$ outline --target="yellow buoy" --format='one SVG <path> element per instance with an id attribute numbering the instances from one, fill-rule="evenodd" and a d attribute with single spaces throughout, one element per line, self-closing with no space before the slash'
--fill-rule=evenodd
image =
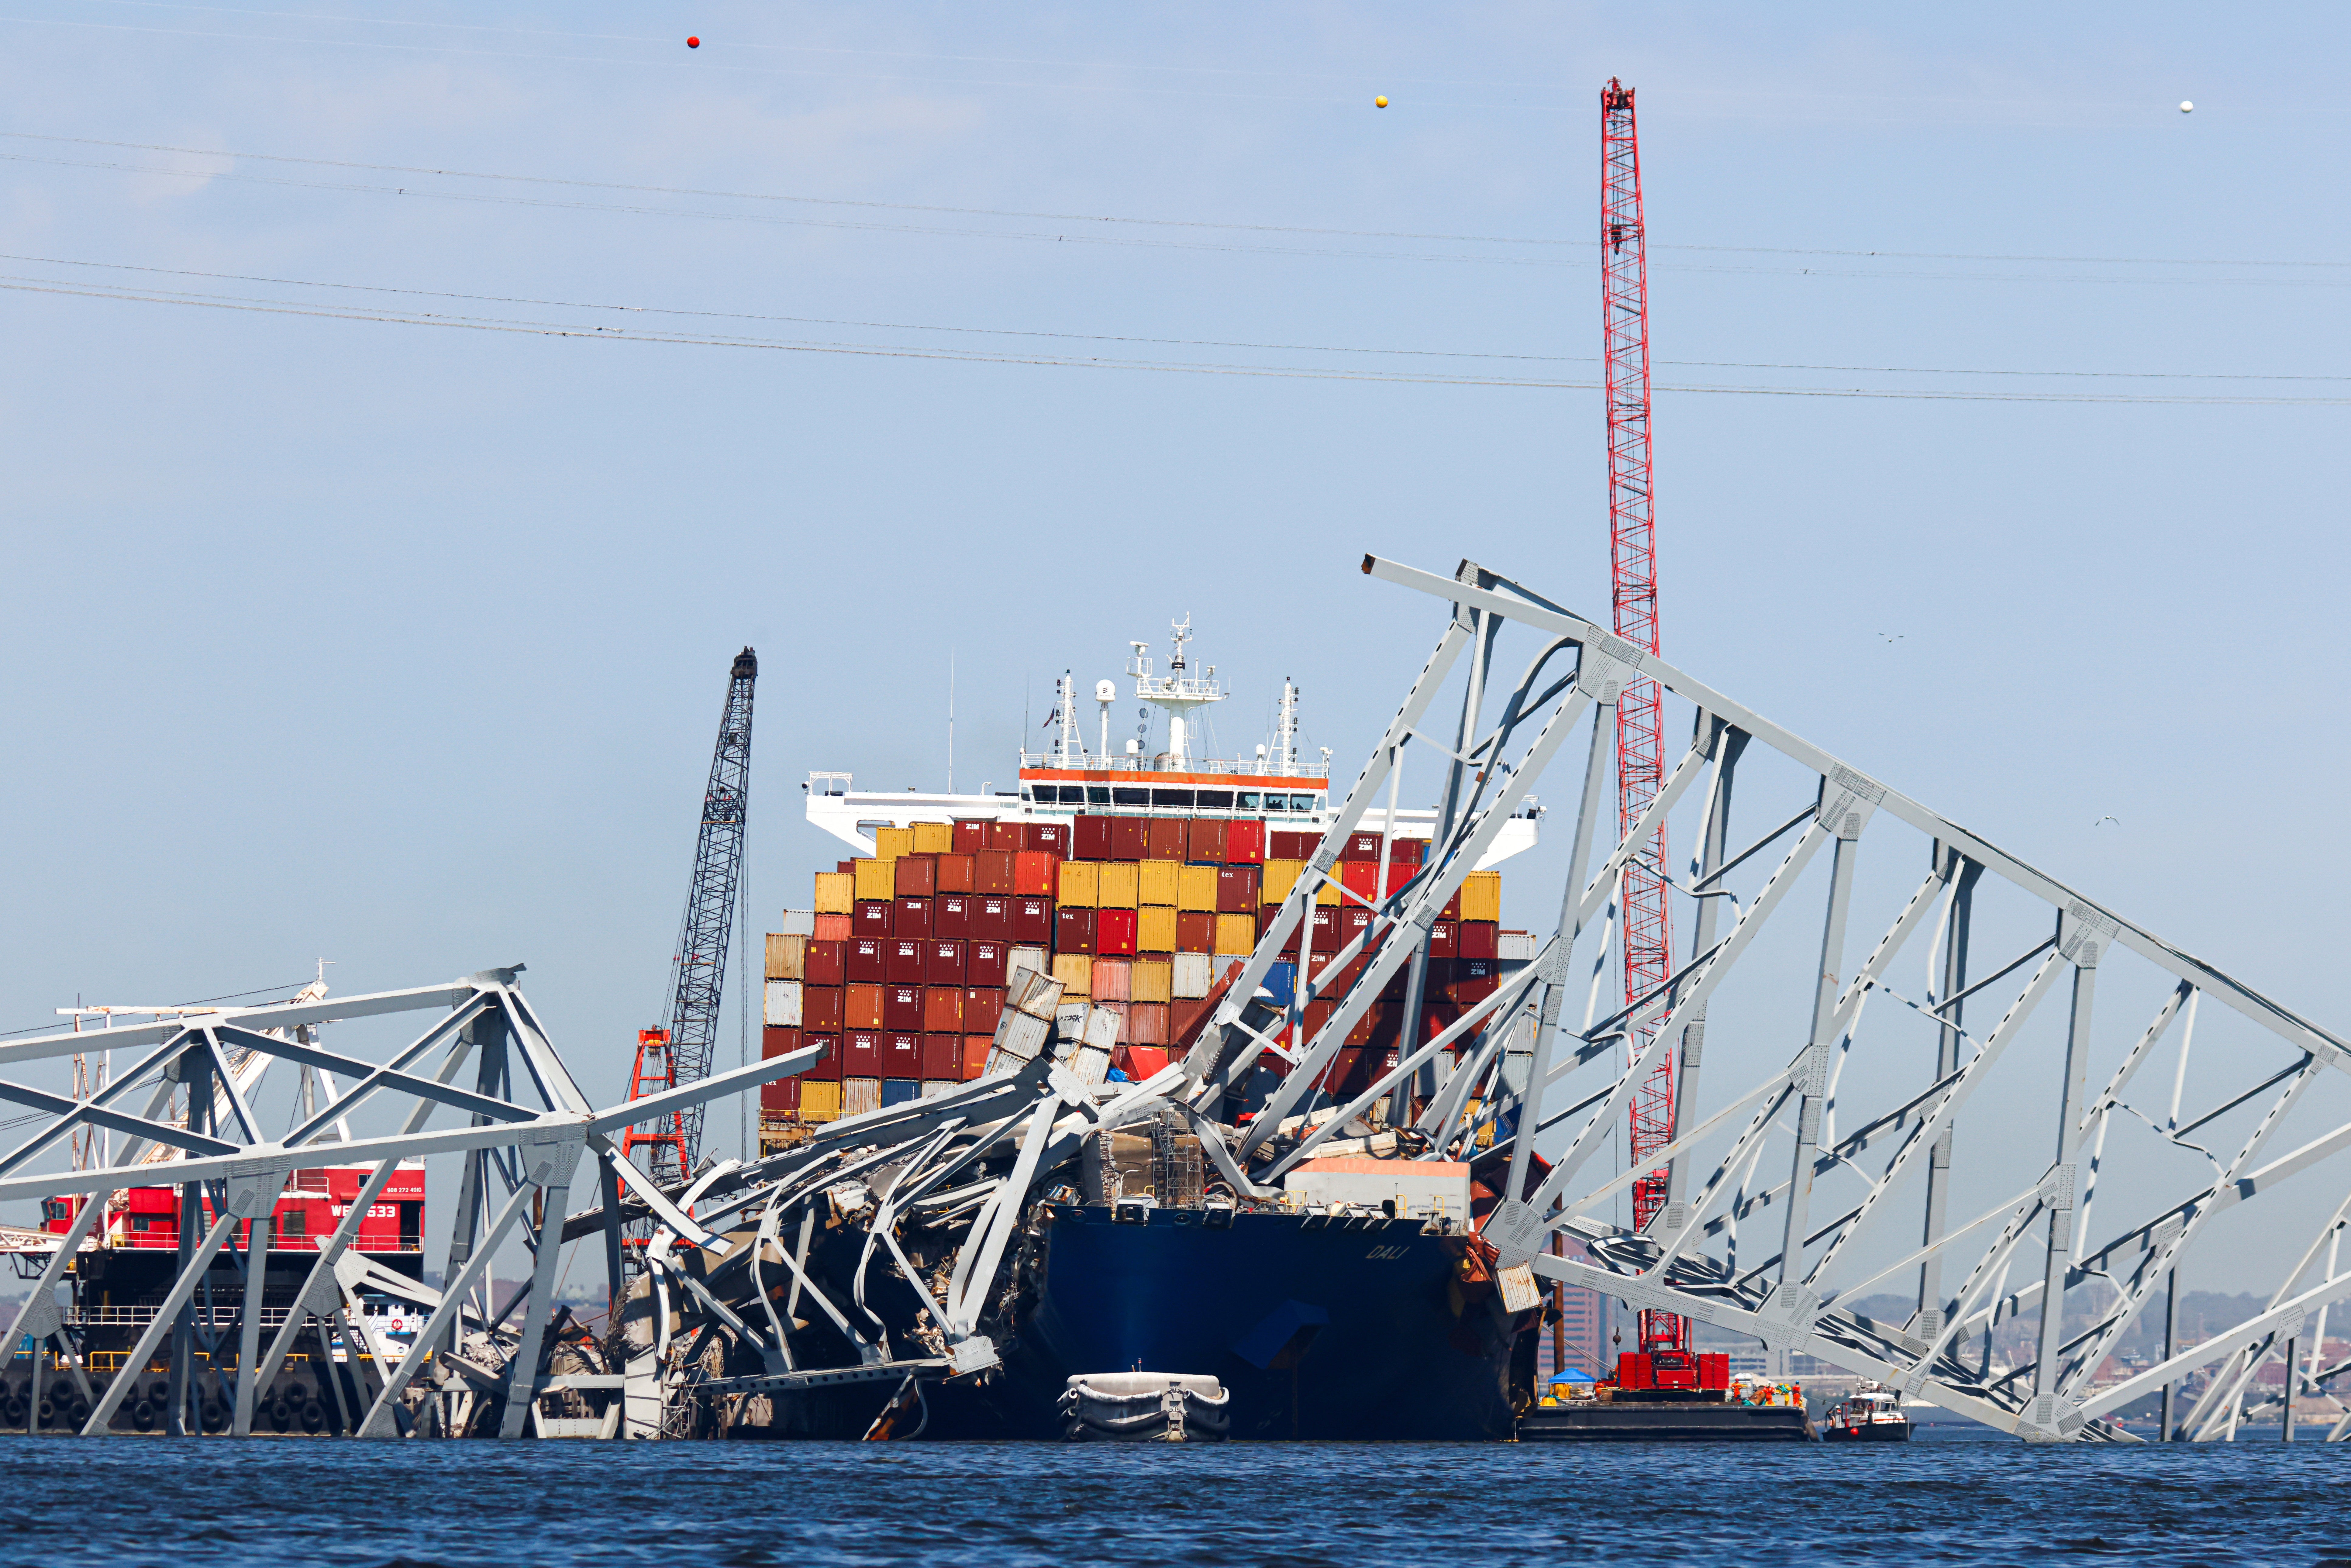
<path id="1" fill-rule="evenodd" d="M 1384 109 L 1388 106 L 1388 99 L 1384 96 L 1377 96 L 1374 100 L 1376 108 Z"/>

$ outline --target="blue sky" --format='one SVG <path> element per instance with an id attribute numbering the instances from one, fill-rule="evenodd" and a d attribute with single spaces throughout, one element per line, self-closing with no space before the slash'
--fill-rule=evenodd
<path id="1" fill-rule="evenodd" d="M 2195 8 L 1277 7 L 231 6 L 21 0 L 0 23 L 0 445 L 10 602 L 0 642 L 9 738 L 0 1026 L 31 1027 L 76 997 L 151 1002 L 299 980 L 323 955 L 340 990 L 412 984 L 517 958 L 581 1075 L 618 1088 L 627 1041 L 658 1009 L 727 660 L 747 642 L 762 655 L 749 874 L 758 909 L 797 903 L 835 849 L 800 820 L 800 778 L 837 768 L 881 788 L 944 783 L 947 664 L 956 667 L 959 784 L 999 780 L 1064 666 L 1088 685 L 1184 613 L 1236 690 L 1218 739 L 1246 750 L 1284 674 L 1305 688 L 1309 739 L 1355 761 L 1435 633 L 1426 610 L 1353 571 L 1366 549 L 1446 570 L 1463 555 L 1605 612 L 1604 454 L 1597 392 L 1596 89 L 1613 73 L 1638 89 L 1650 221 L 1665 651 L 1700 675 L 2325 1022 L 2347 1017 L 2326 904 L 2344 870 L 2335 808 L 2344 399 L 2341 18 L 2313 7 L 2227 16 Z M 1512 879 L 1513 917 L 1532 924 L 1557 892 L 1537 866 Z"/>

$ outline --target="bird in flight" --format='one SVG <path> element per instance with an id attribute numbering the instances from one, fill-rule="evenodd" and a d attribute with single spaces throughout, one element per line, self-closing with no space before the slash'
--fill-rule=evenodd
<path id="1" fill-rule="evenodd" d="M 2094 828 L 2110 822 L 2120 825 L 2119 819 L 2108 814 L 2099 819 L 2093 823 Z"/>
<path id="2" fill-rule="evenodd" d="M 1889 643 L 1904 640 L 1904 636 L 1900 634 L 1889 634 L 1879 631 L 1877 634 L 1885 641 Z"/>

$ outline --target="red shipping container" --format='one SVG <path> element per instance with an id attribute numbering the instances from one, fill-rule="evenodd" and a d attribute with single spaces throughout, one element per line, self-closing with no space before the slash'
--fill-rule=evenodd
<path id="1" fill-rule="evenodd" d="M 1142 858 L 1183 861 L 1186 858 L 1188 837 L 1185 820 L 1178 818 L 1154 818 L 1146 821 L 1144 846 Z"/>
<path id="2" fill-rule="evenodd" d="M 1431 924 L 1428 948 L 1431 957 L 1451 958 L 1457 956 L 1457 922 L 1441 919 Z"/>
<path id="3" fill-rule="evenodd" d="M 1460 894 L 1458 888 L 1447 901 L 1440 914 L 1441 918 L 1458 921 L 1460 917 Z"/>
<path id="4" fill-rule="evenodd" d="M 835 1031 L 843 1026 L 843 995 L 841 988 L 804 985 L 802 992 L 802 1029 Z"/>
<path id="5" fill-rule="evenodd" d="M 811 939 L 805 946 L 803 980 L 806 985 L 836 987 L 845 983 L 845 950 L 848 944 L 836 940 Z"/>
<path id="6" fill-rule="evenodd" d="M 883 1027 L 884 986 L 877 984 L 852 984 L 843 988 L 843 1029 L 850 1031 L 879 1030 Z M 852 1072 L 849 1076 L 862 1075 Z"/>
<path id="7" fill-rule="evenodd" d="M 1193 819 L 1188 824 L 1186 858 L 1188 862 L 1221 864 L 1226 859 L 1228 824 L 1223 819 Z"/>
<path id="8" fill-rule="evenodd" d="M 886 952 L 890 945 L 885 939 L 869 936 L 856 938 L 844 945 L 844 984 L 882 984 L 887 980 Z"/>
<path id="9" fill-rule="evenodd" d="M 902 900 L 911 897 L 929 898 L 938 891 L 936 855 L 906 855 L 898 859 L 894 865 L 893 893 Z"/>
<path id="10" fill-rule="evenodd" d="M 821 941 L 847 941 L 854 936 L 854 915 L 844 914 L 817 914 L 814 917 L 813 937 Z"/>
<path id="11" fill-rule="evenodd" d="M 1102 909 L 1095 912 L 1093 953 L 1108 956 L 1132 956 L 1137 952 L 1137 911 L 1123 909 Z"/>
<path id="12" fill-rule="evenodd" d="M 1066 823 L 1026 823 L 1027 831 L 1021 849 L 1031 851 L 1050 852 L 1059 858 L 1070 858 L 1070 835 Z"/>
<path id="13" fill-rule="evenodd" d="M 1311 860 L 1320 841 L 1320 835 L 1312 832 L 1275 829 L 1269 831 L 1270 852 L 1267 858 L 1274 860 Z"/>
<path id="14" fill-rule="evenodd" d="M 902 897 L 895 901 L 891 936 L 900 938 L 922 939 L 932 936 L 932 914 L 933 901 L 927 897 Z"/>
<path id="15" fill-rule="evenodd" d="M 967 944 L 966 963 L 966 980 L 974 986 L 1001 986 L 1005 984 L 1010 944 L 999 941 L 974 939 Z"/>
<path id="16" fill-rule="evenodd" d="M 1219 914 L 1255 915 L 1259 907 L 1260 869 L 1252 863 L 1220 866 L 1217 880 L 1217 909 Z"/>
<path id="17" fill-rule="evenodd" d="M 934 938 L 967 938 L 971 934 L 970 925 L 976 896 L 967 894 L 943 894 L 932 902 L 932 935 Z"/>
<path id="18" fill-rule="evenodd" d="M 1054 904 L 1050 898 L 1021 897 L 1009 901 L 1011 912 L 1011 940 L 1015 945 L 1051 946 L 1054 931 Z"/>
<path id="19" fill-rule="evenodd" d="M 1412 838 L 1394 838 L 1390 840 L 1389 857 L 1391 864 L 1403 864 L 1416 868 L 1424 862 L 1430 841 Z"/>
<path id="20" fill-rule="evenodd" d="M 1121 1044 L 1113 1053 L 1113 1066 L 1125 1074 L 1131 1082 L 1144 1082 L 1171 1064 L 1172 1052 L 1166 1048 Z"/>
<path id="21" fill-rule="evenodd" d="M 967 894 L 973 891 L 973 881 L 975 871 L 975 856 L 969 853 L 955 853 L 937 856 L 937 885 L 935 892 L 939 894 Z"/>
<path id="22" fill-rule="evenodd" d="M 1055 922 L 1054 950 L 1061 953 L 1092 954 L 1095 949 L 1097 911 L 1091 908 L 1066 906 L 1059 910 Z"/>
<path id="23" fill-rule="evenodd" d="M 884 1058 L 882 1031 L 852 1029 L 845 1032 L 842 1038 L 841 1077 L 880 1077 Z"/>
<path id="24" fill-rule="evenodd" d="M 1341 885 L 1346 893 L 1367 902 L 1378 902 L 1381 866 L 1374 860 L 1347 860 L 1339 865 Z"/>
<path id="25" fill-rule="evenodd" d="M 991 847 L 974 855 L 974 892 L 982 894 L 1011 895 L 1014 892 L 1014 871 L 1015 854 L 1012 850 Z"/>
<path id="26" fill-rule="evenodd" d="M 955 821 L 953 824 L 953 845 L 955 852 L 961 854 L 972 854 L 987 847 L 987 821 L 967 819 Z"/>
<path id="27" fill-rule="evenodd" d="M 919 1079 L 922 1061 L 921 1030 L 886 1031 L 881 1039 L 883 1062 L 881 1077 L 899 1079 Z"/>
<path id="28" fill-rule="evenodd" d="M 1381 854 L 1381 834 L 1377 832 L 1359 831 L 1350 835 L 1342 849 L 1341 856 L 1342 862 L 1379 861 Z"/>
<path id="29" fill-rule="evenodd" d="M 925 942 L 913 939 L 894 939 L 884 946 L 884 984 L 920 984 L 924 978 Z"/>
<path id="30" fill-rule="evenodd" d="M 1109 852 L 1104 858 L 1118 861 L 1139 861 L 1144 857 L 1148 839 L 1145 818 L 1123 816 L 1111 818 Z"/>
<path id="31" fill-rule="evenodd" d="M 1392 861 L 1388 865 L 1384 881 L 1386 893 L 1392 894 L 1401 890 L 1408 884 L 1419 874 L 1420 866 L 1416 863 Z"/>
<path id="32" fill-rule="evenodd" d="M 1189 1047 L 1198 1027 L 1211 1012 L 1213 1004 L 1204 998 L 1174 1001 L 1170 1004 L 1169 1043 L 1171 1047 Z"/>
<path id="33" fill-rule="evenodd" d="M 965 984 L 967 946 L 962 940 L 934 940 L 925 944 L 922 979 L 926 986 L 959 986 Z"/>
<path id="34" fill-rule="evenodd" d="M 964 1009 L 965 988 L 959 986 L 942 985 L 924 987 L 922 1025 L 924 1031 L 959 1034 L 965 1030 Z"/>
<path id="35" fill-rule="evenodd" d="M 800 1074 L 805 1079 L 820 1082 L 836 1082 L 841 1075 L 841 1034 L 838 1031 L 803 1030 L 801 1036 L 802 1046 L 823 1046 L 826 1053 Z"/>
<path id="36" fill-rule="evenodd" d="M 801 1048 L 804 1031 L 796 1026 L 762 1026 L 761 1060 L 765 1061 L 789 1054 Z"/>
<path id="37" fill-rule="evenodd" d="M 923 1027 L 924 1007 L 924 988 L 918 984 L 911 985 L 893 984 L 883 988 L 883 1027 L 885 1030 L 903 1030 L 919 1032 Z M 893 1077 L 906 1074 L 887 1074 Z"/>
<path id="38" fill-rule="evenodd" d="M 1386 1009 L 1384 1004 L 1375 1001 L 1363 1012 L 1345 1037 L 1346 1046 L 1361 1049 L 1379 1044 Z"/>
<path id="39" fill-rule="evenodd" d="M 1351 942 L 1372 926 L 1375 912 L 1367 908 L 1341 906 L 1331 911 L 1334 915 L 1334 940 L 1340 946 Z"/>
<path id="40" fill-rule="evenodd" d="M 1189 953 L 1210 953 L 1214 952 L 1215 914 L 1207 912 L 1179 911 L 1176 915 L 1177 936 L 1177 950 Z"/>
<path id="41" fill-rule="evenodd" d="M 893 935 L 894 909 L 891 901 L 871 900 L 857 902 L 854 907 L 854 934 L 861 936 L 885 937 Z"/>
<path id="42" fill-rule="evenodd" d="M 1262 862 L 1266 858 L 1266 825 L 1260 821 L 1232 821 L 1228 827 L 1224 858 L 1228 863 L 1245 863 Z"/>
<path id="43" fill-rule="evenodd" d="M 1001 987 L 975 986 L 965 988 L 964 994 L 962 1028 L 966 1033 L 992 1035 L 998 1026 L 1002 1012 L 1004 990 Z"/>
<path id="44" fill-rule="evenodd" d="M 1361 1093 L 1370 1083 L 1364 1051 L 1353 1048 L 1342 1048 L 1325 1067 L 1316 1082 L 1317 1086 L 1336 1099 L 1344 1102 Z"/>
<path id="45" fill-rule="evenodd" d="M 837 861 L 835 870 L 838 874 L 853 875 L 855 861 Z"/>
<path id="46" fill-rule="evenodd" d="M 1459 958 L 1454 961 L 1453 972 L 1447 992 L 1452 1001 L 1465 1009 L 1485 999 L 1498 988 L 1498 961 L 1490 959 Z"/>
<path id="47" fill-rule="evenodd" d="M 1012 901 L 1009 896 L 977 895 L 973 901 L 969 920 L 968 938 L 1003 943 L 1011 941 L 1013 933 Z"/>
<path id="48" fill-rule="evenodd" d="M 1016 852 L 1024 847 L 1024 823 L 1018 821 L 994 820 L 987 823 L 987 849 L 995 852 Z"/>
<path id="49" fill-rule="evenodd" d="M 760 1086 L 760 1107 L 763 1112 L 789 1114 L 799 1108 L 801 1080 L 799 1076 L 794 1075 L 768 1081 Z"/>
<path id="50" fill-rule="evenodd" d="M 1499 926 L 1497 922 L 1457 922 L 1456 951 L 1455 957 L 1493 959 L 1498 957 Z"/>
<path id="51" fill-rule="evenodd" d="M 1096 815 L 1081 815 L 1074 819 L 1071 858 L 1086 861 L 1098 861 L 1111 858 L 1112 818 Z"/>
<path id="52" fill-rule="evenodd" d="M 1021 851 L 1016 857 L 1014 890 L 1017 896 L 1054 897 L 1058 892 L 1058 870 L 1061 857 L 1050 850 Z"/>
<path id="53" fill-rule="evenodd" d="M 959 1079 L 962 1036 L 955 1033 L 925 1032 L 920 1041 L 920 1079 L 938 1081 L 956 1081 Z"/>
<path id="54" fill-rule="evenodd" d="M 1164 1046 L 1168 1042 L 1169 1004 L 1138 1002 L 1128 1004 L 1124 1043 L 1145 1046 Z"/>
<path id="55" fill-rule="evenodd" d="M 983 1076 L 988 1053 L 993 1045 L 993 1035 L 967 1035 L 963 1038 L 959 1078 L 967 1082 Z"/>

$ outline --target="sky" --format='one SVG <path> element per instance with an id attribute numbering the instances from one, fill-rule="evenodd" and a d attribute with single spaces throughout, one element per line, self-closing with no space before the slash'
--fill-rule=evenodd
<path id="1" fill-rule="evenodd" d="M 632 1031 L 659 1014 L 727 664 L 747 644 L 761 656 L 747 876 L 758 925 L 840 852 L 801 816 L 809 771 L 851 770 L 862 788 L 943 787 L 952 672 L 957 785 L 1006 784 L 1064 668 L 1088 687 L 1184 615 L 1233 690 L 1216 738 L 1246 753 L 1285 676 L 1303 689 L 1306 738 L 1353 769 L 1438 631 L 1430 605 L 1355 571 L 1365 550 L 1447 572 L 1468 557 L 1597 616 L 1608 599 L 1596 249 L 1598 89 L 1613 75 L 1637 89 L 1649 231 L 1664 651 L 1688 670 L 2324 1023 L 2351 1020 L 2333 928 L 2340 652 L 2345 320 L 2343 17 L 2320 9 L 1607 6 L 336 6 L 20 0 L 0 22 L 0 432 L 6 839 L 0 1028 L 33 1029 L 75 1000 L 156 1003 L 295 985 L 383 989 L 517 961 L 575 1071 L 619 1097 Z M 1508 880 L 1514 925 L 1556 908 L 1558 835 Z"/>

